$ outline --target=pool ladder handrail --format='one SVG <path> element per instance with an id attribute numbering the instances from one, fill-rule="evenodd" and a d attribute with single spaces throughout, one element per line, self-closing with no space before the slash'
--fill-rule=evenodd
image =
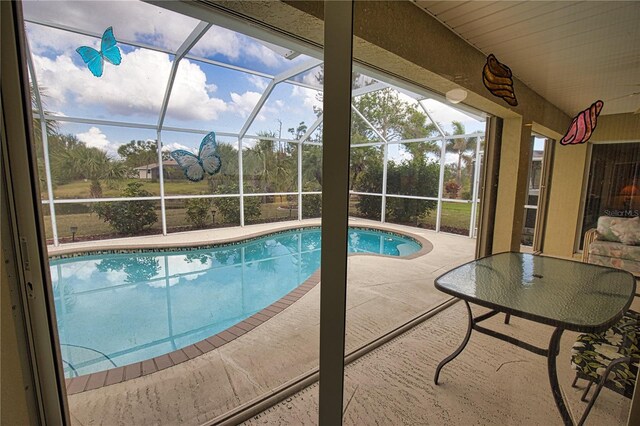
<path id="1" fill-rule="evenodd" d="M 72 344 L 61 343 L 60 345 L 62 346 L 66 346 L 75 347 L 88 350 L 94 352 L 95 352 L 101 355 L 109 361 L 113 366 L 117 368 L 118 367 L 116 363 L 106 354 L 96 349 L 90 348 L 85 346 Z M 75 375 L 75 377 L 79 377 L 79 374 L 74 366 L 63 358 L 62 361 L 71 368 Z"/>

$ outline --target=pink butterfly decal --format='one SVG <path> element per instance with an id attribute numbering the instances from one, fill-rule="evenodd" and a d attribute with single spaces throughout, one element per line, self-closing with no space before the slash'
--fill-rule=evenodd
<path id="1" fill-rule="evenodd" d="M 604 102 L 600 100 L 595 102 L 588 108 L 580 112 L 573 120 L 567 132 L 560 141 L 560 145 L 577 144 L 581 144 L 588 141 L 596 127 L 598 116 L 603 108 Z"/>

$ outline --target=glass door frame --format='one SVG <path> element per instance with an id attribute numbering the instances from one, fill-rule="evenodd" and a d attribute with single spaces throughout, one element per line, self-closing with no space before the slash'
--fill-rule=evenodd
<path id="1" fill-rule="evenodd" d="M 27 344 L 29 355 L 24 362 L 28 365 L 36 407 L 28 415 L 43 424 L 70 424 L 64 377 L 59 346 L 51 282 L 49 271 L 37 176 L 33 139 L 32 118 L 26 60 L 25 36 L 20 2 L 1 2 L 2 36 L 2 59 L 1 63 L 2 83 L 2 173 L 6 185 L 7 219 L 11 228 L 10 235 L 3 235 L 4 257 L 15 263 L 17 275 L 6 284 L 20 294 L 23 316 L 15 321 L 24 323 L 23 337 Z"/>
<path id="2" fill-rule="evenodd" d="M 542 162 L 541 179 L 538 198 L 536 219 L 534 229 L 533 249 L 534 253 L 542 253 L 544 249 L 544 238 L 548 209 L 548 201 L 551 188 L 555 141 L 549 138 L 545 138 L 544 146 L 544 150 Z"/>
<path id="3" fill-rule="evenodd" d="M 30 354 L 29 365 L 33 378 L 36 403 L 35 414 L 41 424 L 70 424 L 70 420 L 57 329 L 42 217 L 33 144 L 32 114 L 30 106 L 24 30 L 20 2 L 2 2 L 2 131 L 3 173 L 7 183 L 9 219 L 13 233 L 8 253 L 14 257 L 19 270 L 18 284 L 25 310 L 24 319 Z M 335 159 L 331 163 L 331 173 L 325 171 L 325 176 L 334 176 L 324 183 L 323 196 L 334 208 L 323 209 L 323 239 L 322 262 L 325 266 L 324 282 L 321 291 L 321 335 L 320 360 L 322 367 L 320 390 L 320 421 L 333 423 L 342 419 L 342 391 L 344 375 L 344 328 L 346 305 L 346 286 L 349 152 L 353 23 L 353 1 L 325 2 L 325 51 L 330 51 L 325 62 L 326 75 L 335 77 L 326 79 L 325 92 L 325 111 L 334 111 L 324 127 L 324 132 L 345 140 L 344 144 L 323 144 L 323 155 Z M 342 323 L 342 333 L 333 327 Z M 345 197 L 335 197 L 339 193 L 344 193 Z M 177 7 L 185 8 L 189 5 L 182 4 Z"/>
<path id="4" fill-rule="evenodd" d="M 533 230 L 533 239 L 531 248 L 534 253 L 543 253 L 544 237 L 548 204 L 548 194 L 550 193 L 551 177 L 553 166 L 553 156 L 555 141 L 542 135 L 532 133 L 530 147 L 527 186 L 527 193 L 526 202 L 524 207 L 523 230 L 526 223 L 528 210 L 535 210 L 536 213 Z M 540 138 L 544 138 L 544 142 L 543 153 L 541 161 L 540 180 L 538 188 L 538 196 L 536 205 L 529 205 L 528 202 L 530 194 L 529 193 L 533 171 L 533 160 L 535 140 Z"/>

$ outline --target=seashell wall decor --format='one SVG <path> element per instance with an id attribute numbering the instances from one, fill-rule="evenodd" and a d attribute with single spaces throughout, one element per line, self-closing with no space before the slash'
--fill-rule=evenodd
<path id="1" fill-rule="evenodd" d="M 491 54 L 487 57 L 487 61 L 483 69 L 483 82 L 485 86 L 493 95 L 501 98 L 507 102 L 510 106 L 517 106 L 518 102 L 515 95 L 513 87 L 512 73 L 509 67 L 499 62 L 493 54 Z"/>
<path id="2" fill-rule="evenodd" d="M 604 101 L 598 100 L 589 107 L 576 115 L 566 133 L 560 141 L 560 145 L 579 144 L 587 142 L 591 136 L 596 127 L 598 117 L 604 105 Z"/>

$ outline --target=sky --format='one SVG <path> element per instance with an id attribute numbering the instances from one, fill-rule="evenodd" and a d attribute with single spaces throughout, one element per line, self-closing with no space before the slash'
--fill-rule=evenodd
<path id="1" fill-rule="evenodd" d="M 43 95 L 45 110 L 61 116 L 131 122 L 153 125 L 157 124 L 174 57 L 170 53 L 135 47 L 125 42 L 135 42 L 151 45 L 163 50 L 175 51 L 198 24 L 197 20 L 145 3 L 134 1 L 80 2 L 37 1 L 27 0 L 24 4 L 25 19 L 48 22 L 97 34 L 112 26 L 123 60 L 118 66 L 105 62 L 103 75 L 98 78 L 93 76 L 75 49 L 84 45 L 100 50 L 100 39 L 27 22 L 26 30 L 38 84 Z M 267 87 L 270 79 L 185 58 L 178 67 L 164 122 L 165 126 L 233 133 L 239 132 Z M 257 39 L 213 25 L 191 50 L 190 54 L 269 74 L 276 75 L 310 60 L 306 55 L 300 55 L 290 61 Z M 319 91 L 287 83 L 279 83 L 273 90 L 248 130 L 248 134 L 271 131 L 289 138 L 288 129 L 297 127 L 303 120 L 309 127 L 315 120 L 314 107 L 321 107 Z M 115 156 L 118 146 L 135 139 L 156 139 L 155 130 L 128 129 L 114 126 L 61 123 L 61 131 L 75 134 L 80 141 Z M 484 124 L 436 101 L 426 100 L 424 104 L 436 120 L 449 132 L 451 120 L 462 121 L 468 132 L 484 129 Z M 203 135 L 190 133 L 162 132 L 165 149 L 184 149 L 197 150 Z M 295 77 L 298 81 L 317 86 L 320 68 L 316 67 Z M 391 158 L 401 158 L 401 150 L 392 147 Z M 233 140 L 219 136 L 219 142 Z M 254 142 L 248 139 L 244 144 L 251 146 Z M 412 100 L 409 96 L 401 94 L 404 100 Z"/>

